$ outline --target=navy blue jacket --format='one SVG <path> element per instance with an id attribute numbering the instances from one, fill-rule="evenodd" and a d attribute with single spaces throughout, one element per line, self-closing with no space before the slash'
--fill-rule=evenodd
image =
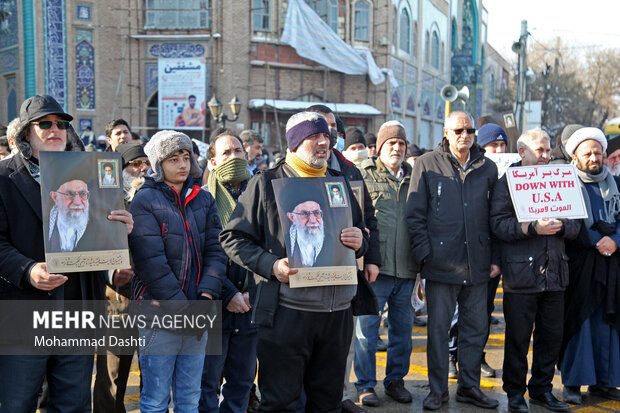
<path id="1" fill-rule="evenodd" d="M 190 175 L 180 194 L 173 188 L 163 183 L 157 183 L 148 177 L 135 196 L 130 208 L 134 221 L 134 228 L 129 238 L 130 249 L 135 267 L 135 275 L 132 280 L 132 295 L 133 299 L 186 300 L 195 286 L 188 284 L 195 282 L 197 295 L 207 292 L 215 299 L 220 297 L 223 279 L 226 273 L 227 258 L 218 242 L 221 225 L 213 197 L 194 183 Z M 192 268 L 198 268 L 198 274 L 191 274 Z"/>

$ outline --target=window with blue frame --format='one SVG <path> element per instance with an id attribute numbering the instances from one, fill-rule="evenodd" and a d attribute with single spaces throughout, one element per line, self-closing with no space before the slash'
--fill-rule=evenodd
<path id="1" fill-rule="evenodd" d="M 270 0 L 253 0 L 253 25 L 254 31 L 266 32 L 270 31 Z"/>
<path id="2" fill-rule="evenodd" d="M 370 24 L 370 6 L 368 2 L 364 0 L 360 0 L 355 3 L 354 10 L 354 40 L 359 41 L 369 41 L 370 37 L 370 32 L 369 28 Z"/>

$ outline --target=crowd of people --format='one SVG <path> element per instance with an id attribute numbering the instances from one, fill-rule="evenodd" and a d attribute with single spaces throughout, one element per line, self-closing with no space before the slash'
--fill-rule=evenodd
<path id="1" fill-rule="evenodd" d="M 218 128 L 211 134 L 206 162 L 200 165 L 197 145 L 183 132 L 164 130 L 142 140 L 122 118 L 110 121 L 100 142 L 89 129 L 80 138 L 69 123 L 74 119 L 51 96 L 34 96 L 23 102 L 19 117 L 8 125 L 6 142 L 0 143 L 0 237 L 0 300 L 108 300 L 127 312 L 132 299 L 148 302 L 222 300 L 222 354 L 204 355 L 209 336 L 205 332 L 137 328 L 136 334 L 147 339 L 136 348 L 141 372 L 140 411 L 165 412 L 172 400 L 175 412 L 362 412 L 385 403 L 375 390 L 381 314 L 387 307 L 388 334 L 384 394 L 399 403 L 412 403 L 412 394 L 406 383 L 412 348 L 412 327 L 419 322 L 411 303 L 422 278 L 427 310 L 427 364 L 430 389 L 422 408 L 435 411 L 449 400 L 448 377 L 457 378 L 456 401 L 492 410 L 500 403 L 480 390 L 480 376 L 494 377 L 497 373 L 485 360 L 484 348 L 489 336 L 495 293 L 502 278 L 505 340 L 502 381 L 510 412 L 527 412 L 526 391 L 530 402 L 558 412 L 582 402 L 582 385 L 594 396 L 620 401 L 620 263 L 617 252 L 620 241 L 620 193 L 615 172 L 620 169 L 620 146 L 594 127 L 566 125 L 552 152 L 550 136 L 540 128 L 524 131 L 516 143 L 521 166 L 573 163 L 589 217 L 575 221 L 544 216 L 530 222 L 518 222 L 506 176 L 498 177 L 498 166 L 485 154 L 506 152 L 509 140 L 501 126 L 487 123 L 477 130 L 472 115 L 458 110 L 446 116 L 441 143 L 428 152 L 413 145 L 400 121 L 387 121 L 373 134 L 348 127 L 328 106 L 317 104 L 291 116 L 286 125 L 286 149 L 269 164 L 259 133 Z M 126 224 L 132 267 L 65 274 L 48 273 L 45 259 L 39 163 L 40 151 L 81 151 L 88 149 L 120 153 L 125 209 L 110 211 L 107 219 Z M 125 412 L 124 400 L 133 355 L 99 351 L 96 357 L 80 355 L 0 355 L 0 413 L 35 412 L 45 383 L 47 412 Z M 287 251 L 288 223 L 281 221 L 273 182 L 295 178 L 341 178 L 345 185 L 329 187 L 333 203 L 350 208 L 351 225 L 336 229 L 333 243 L 323 242 L 324 210 L 300 187 L 287 214 L 300 240 L 322 238 L 297 252 Z M 320 254 L 335 242 L 361 260 L 355 284 L 293 288 L 289 283 L 300 272 L 293 263 L 333 265 L 333 254 Z M 551 392 L 556 366 L 560 369 L 563 386 L 562 402 Z M 350 182 L 361 182 L 359 203 L 343 201 L 356 199 Z M 533 334 L 533 358 L 529 382 L 527 354 Z M 96 364 L 96 376 L 91 400 L 91 377 Z M 349 383 L 352 368 L 358 381 Z M 259 403 L 254 380 L 258 374 Z"/>

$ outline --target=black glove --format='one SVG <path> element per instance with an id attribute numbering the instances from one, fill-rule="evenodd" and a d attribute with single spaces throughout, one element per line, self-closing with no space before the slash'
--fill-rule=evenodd
<path id="1" fill-rule="evenodd" d="M 616 223 L 613 224 L 600 220 L 596 222 L 589 228 L 598 232 L 603 236 L 609 236 L 615 233 L 616 231 Z"/>

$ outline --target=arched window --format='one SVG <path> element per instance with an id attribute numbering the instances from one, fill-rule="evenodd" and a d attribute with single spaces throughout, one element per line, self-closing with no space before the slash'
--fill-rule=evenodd
<path id="1" fill-rule="evenodd" d="M 368 2 L 364 0 L 360 0 L 355 3 L 354 10 L 354 40 L 361 41 L 369 41 L 370 13 L 370 6 Z"/>
<path id="2" fill-rule="evenodd" d="M 338 21 L 339 9 L 338 0 L 306 0 L 307 4 L 331 27 L 334 32 L 338 33 Z"/>
<path id="3" fill-rule="evenodd" d="M 418 46 L 417 35 L 418 29 L 418 25 L 417 21 L 414 21 L 411 39 L 412 39 L 411 46 L 411 54 L 417 57 Z"/>
<path id="4" fill-rule="evenodd" d="M 433 31 L 431 38 L 431 62 L 432 66 L 436 69 L 439 69 L 439 37 L 436 31 Z"/>
<path id="5" fill-rule="evenodd" d="M 411 22 L 410 18 L 409 13 L 404 7 L 401 11 L 399 21 L 399 45 L 400 49 L 408 53 L 411 51 L 410 45 L 411 31 Z"/>

